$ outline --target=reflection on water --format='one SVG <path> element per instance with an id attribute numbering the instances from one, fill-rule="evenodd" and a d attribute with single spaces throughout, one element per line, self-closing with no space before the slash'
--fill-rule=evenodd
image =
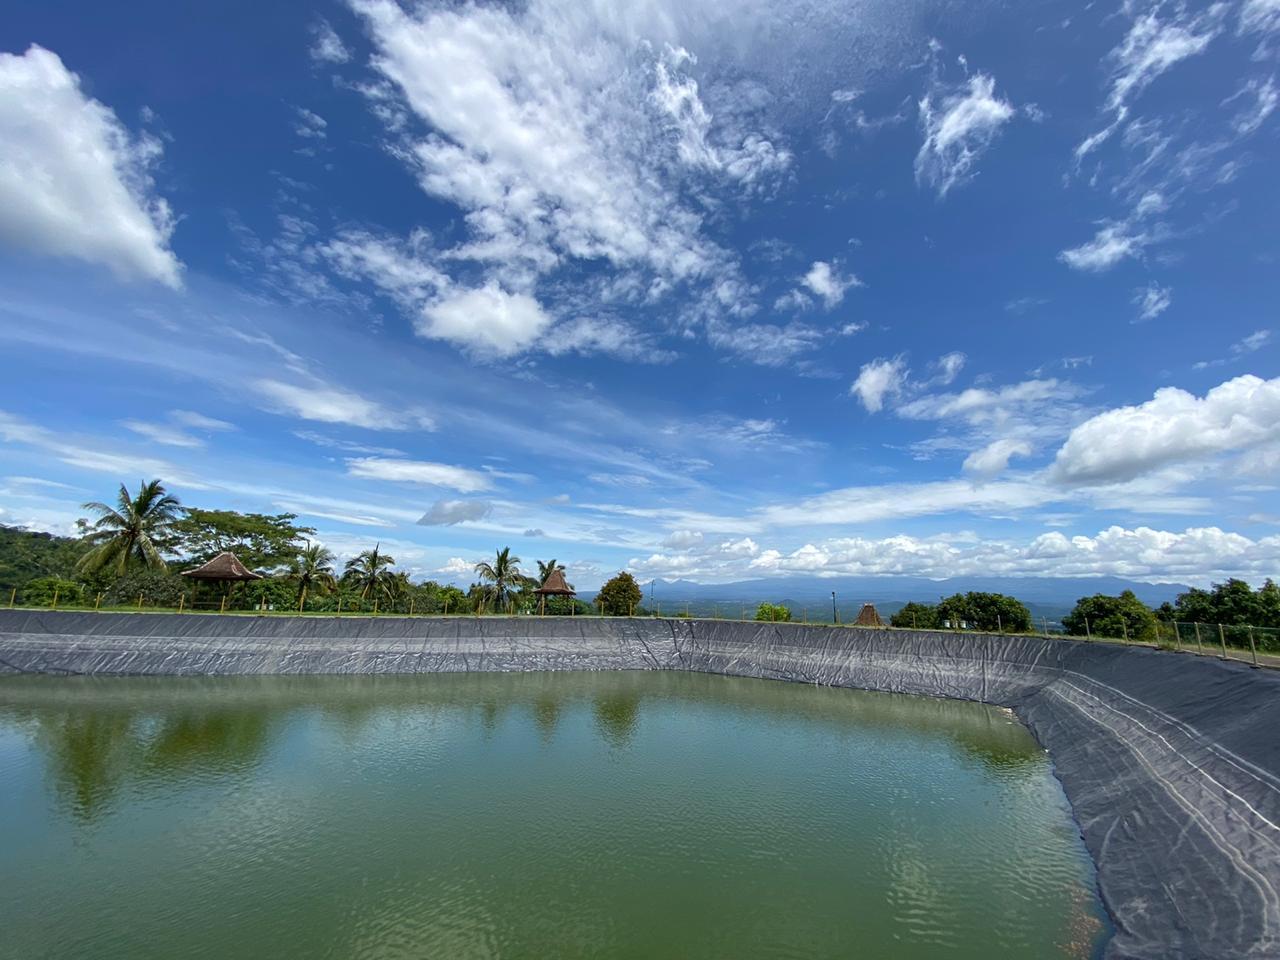
<path id="1" fill-rule="evenodd" d="M 0 857 L 0 883 L 23 892 L 0 910 L 0 928 L 16 932 L 26 955 L 131 956 L 142 942 L 192 954 L 183 930 L 205 937 L 207 955 L 336 956 L 836 956 L 878 945 L 898 956 L 1089 956 L 1102 931 L 1088 863 L 1044 754 L 1008 712 L 973 704 L 679 673 L 634 673 L 158 679 L 8 678 L 0 681 L 0 812 L 17 843 L 16 857 Z"/>

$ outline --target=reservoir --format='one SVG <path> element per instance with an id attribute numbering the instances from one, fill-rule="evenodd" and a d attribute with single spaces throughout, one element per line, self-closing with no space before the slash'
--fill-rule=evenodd
<path id="1" fill-rule="evenodd" d="M 190 678 L 5 677 L 0 682 L 0 952 L 2 958 L 433 958 L 962 958 L 1093 957 L 1108 933 L 1087 852 L 1046 753 L 1008 710 L 971 703 L 681 672 L 596 672 Z"/>

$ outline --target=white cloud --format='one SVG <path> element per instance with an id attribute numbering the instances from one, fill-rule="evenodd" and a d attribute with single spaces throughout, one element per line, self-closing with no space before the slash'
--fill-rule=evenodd
<path id="1" fill-rule="evenodd" d="M 1109 269 L 1125 259 L 1139 257 L 1145 247 L 1153 240 L 1146 232 L 1136 231 L 1130 222 L 1107 222 L 1100 226 L 1093 239 L 1077 247 L 1061 251 L 1059 259 L 1073 269 L 1094 272 L 1101 272 Z"/>
<path id="2" fill-rule="evenodd" d="M 1242 32 L 1263 32 L 1280 31 L 1280 0 L 1247 0 L 1240 8 L 1240 28 Z"/>
<path id="3" fill-rule="evenodd" d="M 867 412 L 876 413 L 882 409 L 886 398 L 900 394 L 903 388 L 906 376 L 905 360 L 901 356 L 890 359 L 878 358 L 862 366 L 859 375 L 850 388 L 850 394 L 857 396 Z"/>
<path id="4" fill-rule="evenodd" d="M 1127 481 L 1172 464 L 1206 460 L 1229 452 L 1242 450 L 1280 439 L 1280 378 L 1266 381 L 1254 376 L 1243 376 L 1215 386 L 1202 399 L 1175 387 L 1158 389 L 1152 400 L 1139 405 L 1116 408 L 1098 415 L 1075 428 L 1057 454 L 1051 471 L 1055 480 L 1070 484 L 1094 484 Z"/>
<path id="5" fill-rule="evenodd" d="M 985 423 L 1004 423 L 1015 411 L 1047 402 L 1060 403 L 1077 398 L 1083 391 L 1072 383 L 1053 379 L 1033 379 L 994 389 L 975 387 L 958 392 L 927 395 L 905 403 L 897 408 L 898 415 L 909 419 L 938 420 L 954 417 L 962 418 L 972 424 Z"/>
<path id="6" fill-rule="evenodd" d="M 1172 292 L 1170 288 L 1162 286 L 1156 282 L 1151 282 L 1144 288 L 1140 288 L 1134 291 L 1133 303 L 1138 309 L 1140 321 L 1148 321 L 1154 319 L 1168 309 L 1172 302 Z"/>
<path id="7" fill-rule="evenodd" d="M 793 549 L 766 548 L 749 561 L 726 557 L 710 550 L 700 554 L 660 554 L 629 560 L 628 569 L 643 576 L 682 576 L 722 582 L 760 575 L 847 576 L 909 576 L 935 578 L 979 576 L 1121 577 L 1143 581 L 1206 584 L 1211 580 L 1238 576 L 1258 583 L 1280 566 L 1280 535 L 1254 539 L 1215 527 L 1192 527 L 1177 531 L 1111 526 L 1090 536 L 1048 532 L 1026 540 L 1003 540 L 987 537 L 916 537 L 900 535 L 883 538 L 844 537 L 818 540 Z"/>
<path id="8" fill-rule="evenodd" d="M 304 139 L 310 139 L 321 140 L 326 139 L 328 123 L 325 119 L 312 111 L 301 107 L 295 108 L 296 121 L 294 125 L 294 131 L 296 135 Z"/>
<path id="9" fill-rule="evenodd" d="M 202 447 L 205 443 L 198 438 L 191 436 L 176 428 L 165 424 L 134 420 L 123 420 L 121 425 L 147 439 L 157 444 L 188 448 Z"/>
<path id="10" fill-rule="evenodd" d="M 662 546 L 668 549 L 683 550 L 698 546 L 702 543 L 704 538 L 702 532 L 687 530 L 677 530 L 670 533 L 662 542 Z"/>
<path id="11" fill-rule="evenodd" d="M 995 95 L 995 80 L 990 76 L 979 72 L 957 87 L 945 88 L 935 81 L 933 87 L 919 103 L 920 119 L 925 138 L 916 158 L 915 171 L 917 181 L 934 187 L 940 196 L 945 196 L 948 191 L 972 178 L 976 162 L 998 135 L 1002 126 L 1016 114 L 1013 105 Z"/>
<path id="12" fill-rule="evenodd" d="M 489 501 L 479 500 L 437 500 L 417 522 L 421 526 L 450 526 L 465 522 L 483 520 L 492 512 L 493 506 Z"/>
<path id="13" fill-rule="evenodd" d="M 1239 360 L 1263 348 L 1270 342 L 1272 334 L 1270 330 L 1263 329 L 1254 332 L 1229 346 L 1229 356 L 1210 360 L 1199 361 L 1192 365 L 1194 369 L 1199 370 L 1222 366 Z"/>
<path id="14" fill-rule="evenodd" d="M 363 478 L 450 488 L 463 493 L 472 493 L 489 490 L 493 483 L 485 473 L 456 466 L 434 462 L 372 457 L 362 457 L 347 460 L 348 472 L 351 476 Z"/>
<path id="15" fill-rule="evenodd" d="M 451 577 L 463 577 L 474 575 L 474 571 L 475 563 L 459 557 L 451 557 L 444 565 L 433 571 Z"/>
<path id="16" fill-rule="evenodd" d="M 942 356 L 931 365 L 937 371 L 932 382 L 944 386 L 951 384 L 963 369 L 967 361 L 967 356 L 963 352 L 953 351 Z"/>
<path id="17" fill-rule="evenodd" d="M 341 39 L 326 19 L 320 18 L 312 29 L 313 42 L 309 52 L 312 59 L 319 63 L 338 64 L 348 63 L 351 59 L 351 54 Z"/>
<path id="18" fill-rule="evenodd" d="M 841 276 L 836 265 L 823 261 L 815 261 L 801 280 L 801 285 L 820 298 L 827 309 L 833 308 L 843 300 L 846 291 L 851 287 L 861 286 L 861 281 L 854 275 Z"/>
<path id="19" fill-rule="evenodd" d="M 1008 468 L 1009 460 L 1014 456 L 1029 456 L 1032 452 L 1031 444 L 1024 440 L 1006 438 L 993 441 L 985 447 L 969 455 L 963 463 L 964 472 L 981 477 L 991 477 L 1003 472 Z"/>
<path id="20" fill-rule="evenodd" d="M 133 137 L 110 108 L 83 93 L 78 76 L 67 69 L 57 55 L 34 44 L 22 55 L 0 53 L 0 243 L 41 254 L 68 257 L 104 265 L 123 278 L 147 278 L 177 289 L 181 284 L 181 265 L 168 246 L 175 220 L 166 201 L 156 195 L 151 173 L 162 152 L 158 141 L 148 136 Z"/>
<path id="21" fill-rule="evenodd" d="M 177 409 L 170 411 L 169 418 L 176 423 L 189 428 L 214 432 L 236 431 L 236 426 L 230 422 L 214 418 L 192 411 Z"/>
<path id="22" fill-rule="evenodd" d="M 1280 103 L 1280 92 L 1277 88 L 1274 77 L 1250 79 L 1237 93 L 1223 102 L 1224 106 L 1237 100 L 1245 101 L 1232 120 L 1232 125 L 1237 135 L 1242 137 L 1250 135 L 1258 130 Z M 1280 0 L 1278 0 L 1276 9 L 1280 10 Z"/>
<path id="23" fill-rule="evenodd" d="M 424 414 L 391 410 L 383 405 L 349 390 L 315 381 L 305 384 L 289 383 L 268 379 L 260 379 L 252 384 L 253 389 L 262 396 L 272 411 L 291 415 L 317 422 L 352 425 L 375 430 L 434 429 L 434 422 Z"/>
<path id="24" fill-rule="evenodd" d="M 479 356 L 509 357 L 528 348 L 549 326 L 551 319 L 532 296 L 521 293 L 510 293 L 491 281 L 483 287 L 453 293 L 423 308 L 420 319 L 415 325 L 419 334 L 428 338 L 449 341 Z"/>

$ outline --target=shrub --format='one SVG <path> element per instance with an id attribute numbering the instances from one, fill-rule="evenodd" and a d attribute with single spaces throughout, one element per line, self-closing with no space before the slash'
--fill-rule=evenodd
<path id="1" fill-rule="evenodd" d="M 56 596 L 59 605 L 74 605 L 82 602 L 83 594 L 81 585 L 77 582 L 54 577 L 32 579 L 19 590 L 23 605 L 34 606 L 51 606 Z"/>
<path id="2" fill-rule="evenodd" d="M 755 621 L 780 622 L 790 622 L 793 617 L 790 608 L 784 605 L 762 602 L 756 610 Z"/>
<path id="3" fill-rule="evenodd" d="M 640 604 L 643 595 L 640 587 L 631 574 L 625 571 L 619 573 L 604 584 L 597 595 L 596 600 L 603 613 L 610 616 L 630 616 Z"/>
<path id="4" fill-rule="evenodd" d="M 1070 614 L 1063 618 L 1063 626 L 1068 634 L 1076 636 L 1088 635 L 1112 638 L 1124 638 L 1149 642 L 1161 640 L 1157 633 L 1157 620 L 1153 611 L 1140 601 L 1132 591 L 1126 590 L 1118 597 L 1099 594 L 1089 597 L 1080 598 Z M 1172 646 L 1173 642 L 1170 636 L 1167 644 Z"/>

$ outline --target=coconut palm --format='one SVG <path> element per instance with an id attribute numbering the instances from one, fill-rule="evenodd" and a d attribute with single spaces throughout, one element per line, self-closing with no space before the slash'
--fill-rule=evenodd
<path id="1" fill-rule="evenodd" d="M 564 565 L 559 563 L 555 558 L 548 562 L 536 561 L 539 572 L 537 579 L 537 587 L 544 587 L 552 573 L 558 570 L 563 571 L 566 569 Z"/>
<path id="2" fill-rule="evenodd" d="M 511 556 L 509 546 L 497 552 L 493 563 L 483 562 L 477 563 L 474 568 L 478 577 L 488 585 L 485 589 L 486 594 L 494 600 L 496 609 L 504 609 L 512 593 L 525 583 L 526 579 L 519 568 L 520 558 Z"/>
<path id="3" fill-rule="evenodd" d="M 109 571 L 121 576 L 131 564 L 139 563 L 148 568 L 163 570 L 167 567 L 162 554 L 168 547 L 181 507 L 178 500 L 167 492 L 159 479 L 140 484 L 136 498 L 131 496 L 125 485 L 121 485 L 115 507 L 99 502 L 84 503 L 82 508 L 97 515 L 97 520 L 91 524 L 87 539 L 94 546 L 77 563 L 76 571 L 86 574 Z"/>
<path id="4" fill-rule="evenodd" d="M 354 585 L 361 588 L 361 600 L 366 599 L 370 591 L 379 588 L 390 574 L 388 568 L 395 564 L 394 558 L 380 552 L 380 543 L 372 549 L 364 551 L 347 562 L 344 569 L 345 576 L 350 577 Z"/>
<path id="5" fill-rule="evenodd" d="M 326 591 L 333 589 L 336 584 L 333 566 L 334 557 L 331 551 L 320 544 L 308 542 L 301 552 L 288 565 L 287 578 L 298 586 L 298 599 L 299 607 L 303 607 L 308 591 L 315 589 Z"/>

